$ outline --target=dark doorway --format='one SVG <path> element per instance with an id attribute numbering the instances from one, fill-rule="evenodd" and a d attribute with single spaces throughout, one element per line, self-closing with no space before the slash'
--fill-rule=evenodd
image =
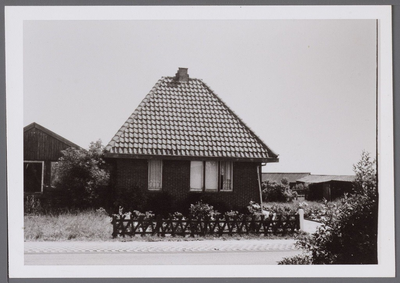
<path id="1" fill-rule="evenodd" d="M 42 190 L 42 178 L 43 166 L 42 162 L 24 162 L 24 192 L 30 193 L 41 192 Z"/>

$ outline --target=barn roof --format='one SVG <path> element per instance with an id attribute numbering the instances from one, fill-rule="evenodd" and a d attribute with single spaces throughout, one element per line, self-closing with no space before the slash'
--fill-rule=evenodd
<path id="1" fill-rule="evenodd" d="M 262 173 L 262 179 L 263 183 L 265 181 L 275 182 L 279 183 L 283 178 L 286 178 L 287 179 L 289 183 L 293 183 L 302 178 L 311 174 L 312 173 L 305 173 L 307 172 L 300 173 L 302 172 L 297 172 L 295 173 Z"/>
<path id="2" fill-rule="evenodd" d="M 46 128 L 40 125 L 35 122 L 32 123 L 24 127 L 24 133 L 34 128 L 35 128 L 54 138 L 67 145 L 70 147 L 73 147 L 77 149 L 81 149 L 81 147 L 74 143 L 61 136 Z"/>
<path id="3" fill-rule="evenodd" d="M 333 181 L 352 182 L 354 182 L 356 177 L 355 175 L 309 175 L 297 180 L 298 182 L 305 183 L 323 183 Z"/>
<path id="4" fill-rule="evenodd" d="M 136 157 L 151 156 L 197 158 L 220 158 L 269 162 L 278 162 L 278 156 L 208 87 L 201 79 L 189 78 L 186 68 L 180 68 L 174 77 L 162 77 L 155 85 L 119 130 L 106 147 L 106 157 Z"/>

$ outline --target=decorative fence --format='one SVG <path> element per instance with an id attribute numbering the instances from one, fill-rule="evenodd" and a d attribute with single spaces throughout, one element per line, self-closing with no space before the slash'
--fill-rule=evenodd
<path id="1" fill-rule="evenodd" d="M 123 236 L 147 235 L 168 236 L 184 236 L 189 235 L 193 237 L 197 235 L 203 236 L 208 235 L 214 235 L 218 236 L 239 234 L 237 235 L 250 234 L 269 235 L 267 234 L 282 235 L 292 233 L 296 230 L 300 229 L 300 218 L 299 214 L 287 215 L 272 215 L 268 216 L 260 215 L 253 215 L 229 216 L 223 215 L 213 218 L 206 218 L 202 219 L 179 217 L 169 218 L 140 216 L 136 217 L 122 214 L 123 215 L 114 215 L 112 219 L 113 231 L 112 237 Z"/>

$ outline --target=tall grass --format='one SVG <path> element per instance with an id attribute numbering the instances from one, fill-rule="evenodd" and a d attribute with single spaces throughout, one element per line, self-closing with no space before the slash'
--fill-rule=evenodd
<path id="1" fill-rule="evenodd" d="M 89 210 L 88 211 L 76 212 L 66 212 L 58 214 L 48 214 L 24 215 L 24 235 L 25 241 L 61 241 L 66 240 L 89 241 L 97 241 L 110 240 L 112 232 L 111 218 L 105 213 L 101 211 Z"/>

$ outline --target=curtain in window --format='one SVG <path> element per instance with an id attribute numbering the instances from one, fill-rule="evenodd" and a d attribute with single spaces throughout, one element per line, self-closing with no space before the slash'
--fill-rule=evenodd
<path id="1" fill-rule="evenodd" d="M 203 176 L 204 172 L 203 167 L 203 161 L 191 161 L 190 178 L 190 190 L 195 191 L 201 191 L 203 188 Z"/>
<path id="2" fill-rule="evenodd" d="M 160 190 L 162 187 L 162 161 L 160 160 L 149 160 L 148 167 L 148 186 L 150 190 Z"/>
<path id="3" fill-rule="evenodd" d="M 205 167 L 205 190 L 209 190 L 216 191 L 218 190 L 218 162 L 216 161 L 207 161 Z"/>
<path id="4" fill-rule="evenodd" d="M 222 186 L 221 190 L 226 191 L 232 191 L 233 189 L 233 163 L 231 162 L 221 162 L 221 170 Z"/>

